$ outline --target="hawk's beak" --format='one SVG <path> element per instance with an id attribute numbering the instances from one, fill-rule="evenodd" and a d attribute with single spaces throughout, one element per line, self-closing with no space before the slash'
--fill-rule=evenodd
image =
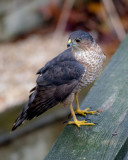
<path id="1" fill-rule="evenodd" d="M 69 39 L 67 44 L 67 48 L 70 47 L 71 47 L 72 43 L 71 39 Z"/>

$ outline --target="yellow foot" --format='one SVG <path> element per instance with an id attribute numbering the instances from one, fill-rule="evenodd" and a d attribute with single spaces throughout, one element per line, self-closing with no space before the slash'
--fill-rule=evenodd
<path id="1" fill-rule="evenodd" d="M 87 114 L 94 114 L 99 112 L 96 111 L 87 111 L 91 109 L 89 108 L 88 108 L 84 110 L 76 109 L 75 113 L 85 116 Z"/>
<path id="2" fill-rule="evenodd" d="M 74 121 L 69 121 L 68 124 L 74 124 L 78 126 L 76 127 L 79 127 L 83 125 L 96 125 L 93 123 L 87 123 L 87 121 L 83 120 L 82 121 L 76 120 Z"/>

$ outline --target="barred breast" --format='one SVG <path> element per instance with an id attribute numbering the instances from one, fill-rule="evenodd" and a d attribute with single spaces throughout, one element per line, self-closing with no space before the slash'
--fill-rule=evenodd
<path id="1" fill-rule="evenodd" d="M 74 55 L 77 61 L 78 61 L 84 65 L 85 67 L 85 71 L 78 85 L 68 97 L 63 101 L 63 105 L 65 106 L 69 105 L 73 102 L 74 96 L 75 93 L 80 91 L 83 87 L 85 87 L 96 80 L 96 79 L 100 74 L 102 70 L 104 61 L 105 61 L 106 57 L 102 51 L 98 44 L 94 43 L 90 46 L 92 47 L 86 48 L 86 50 L 78 49 L 78 47 L 76 51 L 74 51 Z"/>
<path id="2" fill-rule="evenodd" d="M 88 48 L 84 51 L 80 50 L 82 51 L 75 52 L 75 54 L 74 55 L 77 60 L 85 66 L 85 72 L 82 77 L 79 84 L 76 89 L 78 91 L 82 90 L 80 89 L 84 87 L 85 87 L 91 83 L 96 80 L 96 79 L 100 74 L 102 70 L 104 61 L 105 61 L 106 57 L 102 51 L 98 44 L 94 43 L 90 48 Z"/>

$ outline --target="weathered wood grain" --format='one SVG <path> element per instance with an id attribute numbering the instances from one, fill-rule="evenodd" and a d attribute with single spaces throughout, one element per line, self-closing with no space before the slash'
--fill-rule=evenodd
<path id="1" fill-rule="evenodd" d="M 64 130 L 51 150 L 45 159 L 46 160 L 123 160 L 128 150 L 128 35 L 114 55 L 109 63 L 100 77 L 94 85 L 87 96 L 84 100 L 81 106 L 82 110 L 86 107 L 94 107 L 91 109 L 96 110 L 100 108 L 104 111 L 97 115 L 89 115 L 85 118 L 89 118 L 91 122 L 95 122 L 97 124 L 94 126 L 82 126 L 80 129 L 73 125 L 68 125 Z M 78 116 L 79 119 L 84 119 L 84 117 Z"/>

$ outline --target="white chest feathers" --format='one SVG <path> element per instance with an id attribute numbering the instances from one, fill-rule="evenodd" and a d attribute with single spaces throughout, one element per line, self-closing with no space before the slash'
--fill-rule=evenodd
<path id="1" fill-rule="evenodd" d="M 85 51 L 83 50 L 79 50 L 76 52 L 75 53 L 75 58 L 81 63 L 85 66 L 85 73 L 83 75 L 79 85 L 79 88 L 84 87 L 93 82 L 100 74 L 102 70 L 104 61 L 105 61 L 106 57 L 99 46 L 95 44 L 96 45 L 92 45 L 89 49 L 88 47 Z"/>

